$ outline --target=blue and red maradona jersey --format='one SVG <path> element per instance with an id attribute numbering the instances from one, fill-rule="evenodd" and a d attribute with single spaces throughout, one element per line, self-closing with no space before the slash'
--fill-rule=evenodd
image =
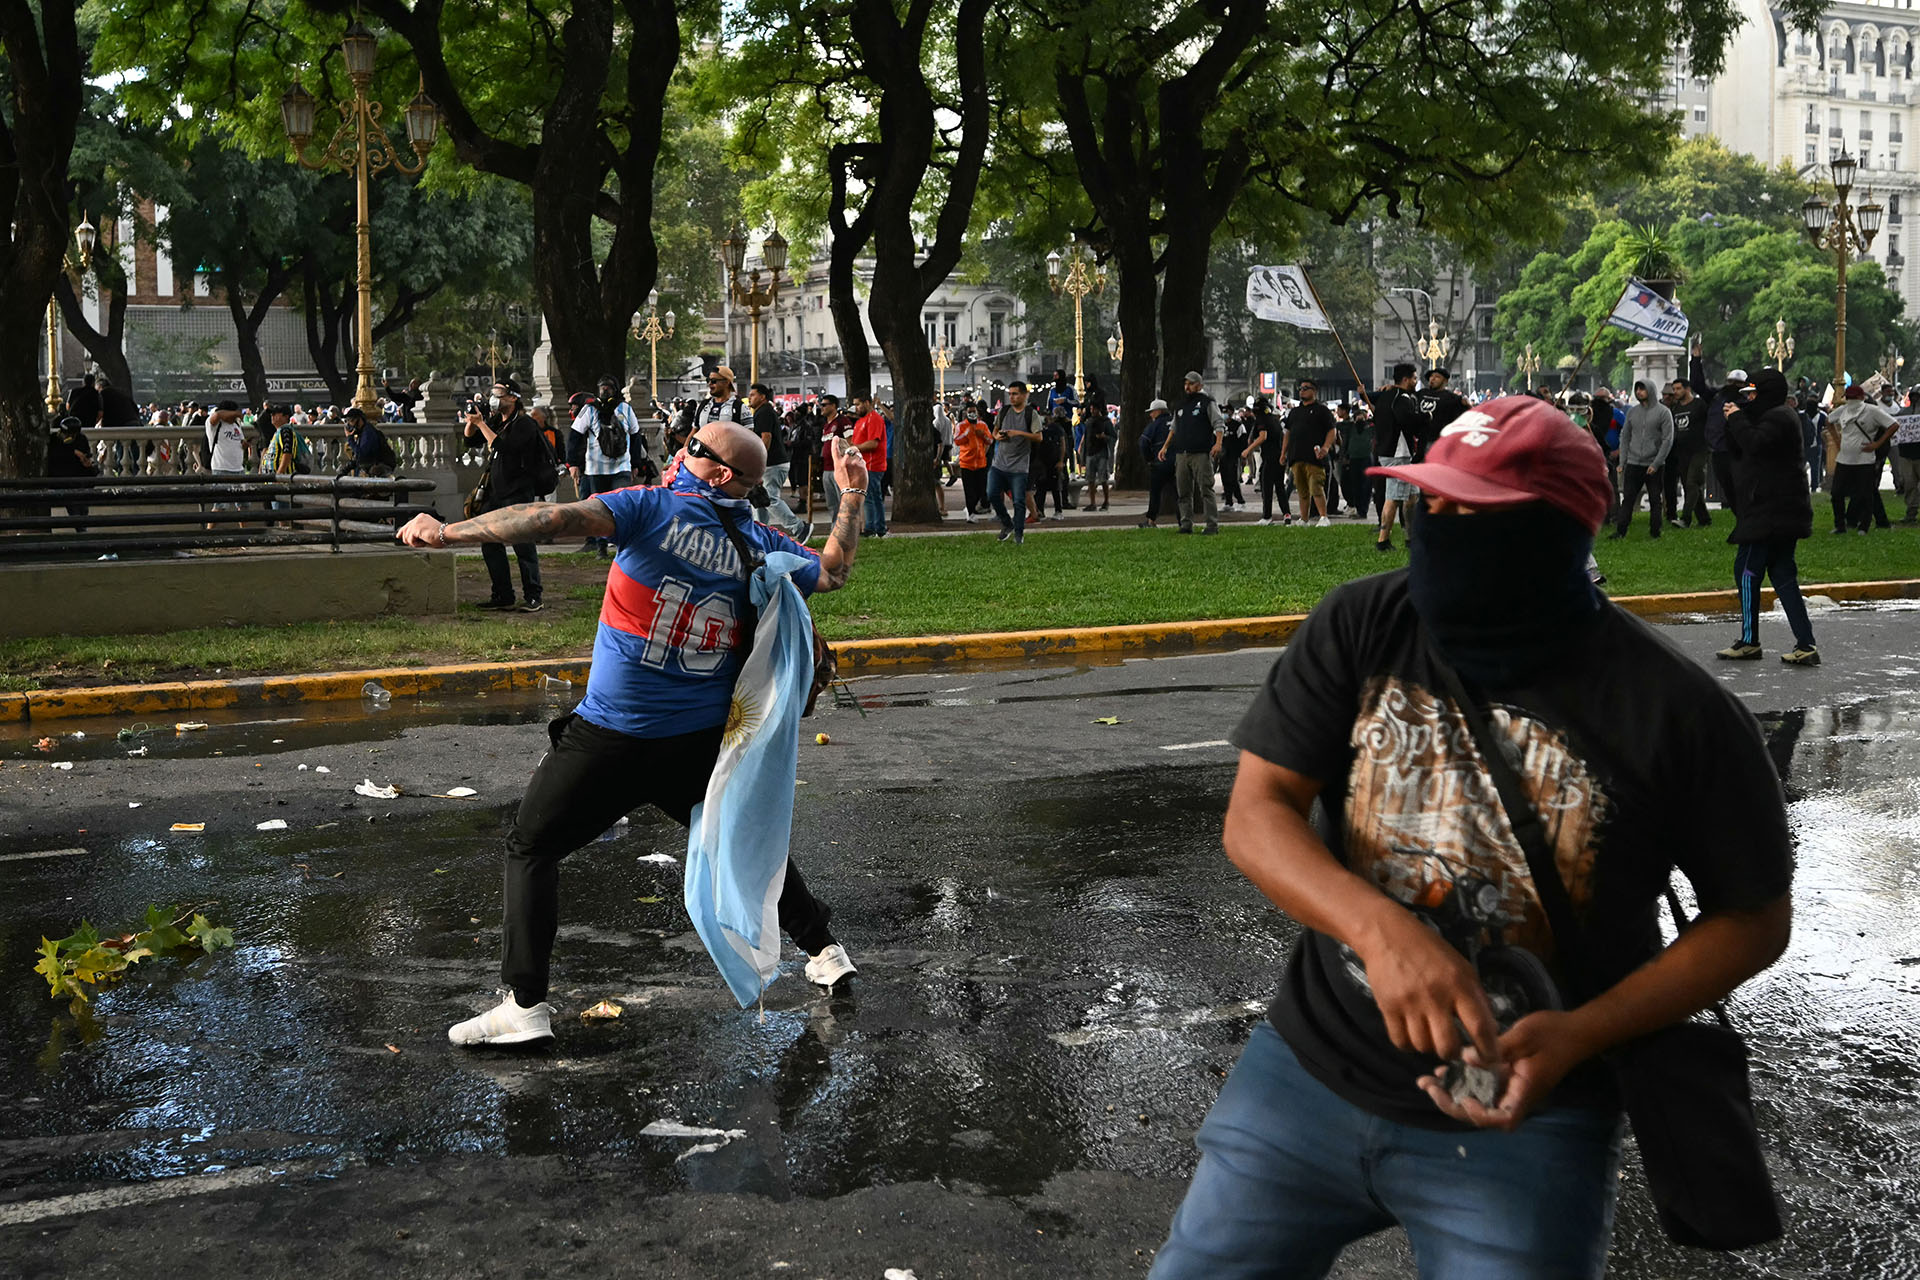
<path id="1" fill-rule="evenodd" d="M 753 519 L 747 502 L 729 498 L 685 472 L 669 487 L 632 487 L 595 495 L 614 514 L 616 555 L 610 567 L 586 697 L 576 710 L 591 723 L 636 737 L 667 737 L 724 724 L 742 659 L 739 621 L 749 613 L 748 575 L 708 495 L 728 503 L 746 539 L 763 552 L 786 551 L 802 555 L 812 563 L 792 577 L 803 596 L 813 593 L 821 571 L 817 554 Z"/>

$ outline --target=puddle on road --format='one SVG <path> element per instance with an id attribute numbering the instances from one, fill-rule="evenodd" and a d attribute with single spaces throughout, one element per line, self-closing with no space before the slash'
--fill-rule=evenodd
<path id="1" fill-rule="evenodd" d="M 0 1196 L 74 1182 L 134 1180 L 300 1158 L 399 1162 L 467 1152 L 621 1162 L 641 1191 L 687 1188 L 810 1197 L 917 1179 L 1021 1195 L 1072 1168 L 1179 1177 L 1192 1169 L 1192 1135 L 1274 982 L 1291 930 L 1226 865 L 1217 841 L 1230 771 L 1189 766 L 979 788 L 905 787 L 800 801 L 802 864 L 864 969 L 850 996 L 825 998 L 789 972 L 769 991 L 765 1019 L 738 1010 L 687 933 L 680 867 L 639 862 L 643 854 L 684 852 L 680 830 L 646 815 L 571 858 L 561 872 L 564 930 L 555 973 L 561 1040 L 552 1047 L 485 1055 L 451 1049 L 443 1028 L 490 1002 L 499 918 L 501 806 L 463 808 L 394 826 L 126 842 L 88 860 L 5 863 L 0 976 Z M 1775 758 L 1785 768 L 1800 851 L 1795 940 L 1787 958 L 1742 992 L 1732 1011 L 1753 1045 L 1755 1092 L 1791 1218 L 1791 1239 L 1742 1258 L 1751 1275 L 1871 1274 L 1920 1252 L 1911 1206 L 1920 1164 L 1920 699 L 1907 695 L 1761 717 Z M 215 899 L 241 945 L 208 960 L 154 965 L 98 998 L 94 1016 L 79 1024 L 50 1002 L 26 962 L 36 940 L 86 914 L 104 925 L 136 918 L 149 900 Z M 1661 1240 L 1635 1173 L 1628 1176 L 1611 1274 L 1638 1278 L 1724 1275 L 1720 1260 L 1684 1255 Z M 745 1134 L 708 1152 L 645 1131 L 657 1122 Z M 607 996 L 627 1006 L 617 1022 L 583 1024 L 577 1011 Z M 537 699 L 478 713 L 537 720 L 551 707 Z M 851 824 L 884 837 L 828 848 Z M 230 731 L 285 737 L 260 724 Z"/>
<path id="2" fill-rule="evenodd" d="M 570 688 L 556 691 L 510 691 L 452 697 L 402 698 L 380 707 L 367 700 L 291 704 L 286 707 L 182 712 L 147 718 L 79 718 L 0 725 L 0 761 L 123 759 L 129 751 L 145 747 L 148 758 L 204 758 L 219 754 L 259 756 L 398 738 L 410 729 L 449 724 L 486 726 L 543 722 L 572 706 L 583 691 Z M 43 737 L 53 737 L 57 745 L 52 753 L 39 752 L 34 745 Z M 179 723 L 205 724 L 203 729 L 177 731 Z M 120 730 L 128 730 L 132 735 L 122 740 Z"/>

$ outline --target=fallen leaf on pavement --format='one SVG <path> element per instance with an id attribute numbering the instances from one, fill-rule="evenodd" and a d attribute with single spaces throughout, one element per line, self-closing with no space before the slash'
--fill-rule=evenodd
<path id="1" fill-rule="evenodd" d="M 177 832 L 204 832 L 206 824 L 202 823 L 173 823 L 170 830 Z"/>
<path id="2" fill-rule="evenodd" d="M 391 1043 L 387 1043 L 383 1046 L 393 1053 L 397 1054 L 402 1051 L 395 1045 Z"/>
<path id="3" fill-rule="evenodd" d="M 1119 717 L 1104 717 L 1097 718 L 1091 723 L 1107 726 L 1114 726 L 1124 723 Z"/>

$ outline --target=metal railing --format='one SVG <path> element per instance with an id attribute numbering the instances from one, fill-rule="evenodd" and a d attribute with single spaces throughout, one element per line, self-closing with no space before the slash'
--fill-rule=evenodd
<path id="1" fill-rule="evenodd" d="M 203 549 L 325 546 L 338 553 L 344 545 L 392 543 L 397 529 L 411 517 L 434 508 L 407 501 L 409 495 L 433 491 L 433 480 L 346 477 L 201 474 L 117 476 L 0 480 L 0 560 L 96 558 L 103 555 L 179 552 Z"/>
<path id="2" fill-rule="evenodd" d="M 202 461 L 206 447 L 205 427 L 172 425 L 96 428 L 87 433 L 102 475 L 113 477 L 204 474 Z M 460 427 L 383 423 L 379 426 L 397 455 L 396 473 L 416 473 L 451 470 L 465 448 Z M 347 469 L 348 455 L 342 427 L 336 426 L 296 427 L 311 447 L 316 472 L 335 472 Z M 256 458 L 263 444 L 250 432 L 249 451 Z"/>

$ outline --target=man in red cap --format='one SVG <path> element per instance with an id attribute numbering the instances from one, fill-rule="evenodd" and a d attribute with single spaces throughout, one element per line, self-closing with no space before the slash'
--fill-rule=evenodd
<path id="1" fill-rule="evenodd" d="M 1712 677 L 1591 586 L 1583 566 L 1613 498 L 1599 445 L 1548 402 L 1516 396 L 1469 409 L 1448 423 L 1420 463 L 1392 470 L 1422 490 L 1408 568 L 1336 587 L 1297 632 L 1232 736 L 1242 753 L 1223 833 L 1228 857 L 1276 904 L 1305 927 L 1266 1019 L 1259 1023 L 1198 1136 L 1201 1160 L 1152 1277 L 1323 1276 L 1347 1242 L 1399 1222 L 1425 1276 L 1600 1277 L 1605 1271 L 1620 1152 L 1619 1098 L 1597 1055 L 1709 1007 L 1782 953 L 1790 926 L 1791 843 L 1779 784 L 1755 721 Z M 1676 864 L 1692 884 L 1703 915 L 1662 951 L 1657 903 Z M 1504 757 L 1504 792 L 1487 762 Z"/>

